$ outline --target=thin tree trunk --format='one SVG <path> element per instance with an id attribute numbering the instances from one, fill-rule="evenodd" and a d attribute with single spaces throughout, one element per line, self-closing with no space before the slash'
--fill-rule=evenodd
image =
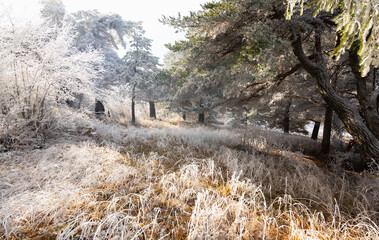
<path id="1" fill-rule="evenodd" d="M 284 118 L 284 125 L 283 129 L 284 133 L 289 133 L 290 121 L 289 117 L 287 114 Z"/>
<path id="2" fill-rule="evenodd" d="M 131 110 L 132 116 L 132 124 L 135 124 L 136 123 L 135 110 L 135 90 L 136 86 L 135 84 L 133 85 L 132 94 Z"/>
<path id="3" fill-rule="evenodd" d="M 330 151 L 331 134 L 332 126 L 333 115 L 333 111 L 332 107 L 328 106 L 327 105 L 325 112 L 324 126 L 323 133 L 323 137 L 321 145 L 321 153 L 326 154 L 328 154 Z"/>
<path id="4" fill-rule="evenodd" d="M 155 102 L 153 101 L 149 101 L 150 109 L 150 118 L 152 118 L 156 119 L 156 115 Z"/>
<path id="5" fill-rule="evenodd" d="M 285 109 L 284 117 L 283 122 L 283 127 L 284 133 L 289 133 L 290 129 L 290 113 L 291 101 L 289 101 L 286 106 Z"/>
<path id="6" fill-rule="evenodd" d="M 315 122 L 311 138 L 313 140 L 317 140 L 320 127 L 320 121 L 315 121 Z"/>
<path id="7" fill-rule="evenodd" d="M 198 122 L 201 123 L 205 123 L 205 116 L 204 112 L 203 112 L 199 113 L 199 115 Z"/>
<path id="8" fill-rule="evenodd" d="M 136 123 L 135 112 L 135 104 L 134 100 L 132 100 L 131 105 L 132 119 L 132 124 L 135 124 Z"/>

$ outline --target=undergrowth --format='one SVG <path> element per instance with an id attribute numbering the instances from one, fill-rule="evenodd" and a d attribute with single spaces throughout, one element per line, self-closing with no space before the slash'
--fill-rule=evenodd
<path id="1" fill-rule="evenodd" d="M 85 124 L 74 127 L 54 140 L 50 140 L 43 149 L 33 149 L 0 153 L 0 237 L 4 239 L 206 239 L 379 239 L 378 215 L 379 181 L 377 177 L 366 174 L 361 175 L 342 171 L 332 171 L 319 167 L 300 152 L 293 152 L 290 146 L 306 140 L 291 136 L 278 138 L 276 134 L 253 129 L 246 133 L 228 130 L 216 130 L 203 127 L 189 128 L 170 127 L 165 125 L 158 128 L 151 126 L 126 128 L 97 121 L 90 120 Z"/>

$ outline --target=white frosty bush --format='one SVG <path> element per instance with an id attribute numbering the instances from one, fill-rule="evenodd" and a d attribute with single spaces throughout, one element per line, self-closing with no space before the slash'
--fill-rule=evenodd
<path id="1" fill-rule="evenodd" d="M 60 116 L 60 110 L 75 93 L 89 93 L 93 80 L 97 78 L 101 70 L 100 65 L 102 58 L 98 52 L 91 50 L 80 52 L 73 45 L 74 36 L 70 26 L 64 26 L 60 28 L 55 28 L 44 25 L 36 25 L 31 24 L 22 27 L 14 26 L 4 27 L 0 34 L 0 109 L 0 139 L 3 143 L 8 139 L 14 140 L 36 136 L 53 127 Z"/>

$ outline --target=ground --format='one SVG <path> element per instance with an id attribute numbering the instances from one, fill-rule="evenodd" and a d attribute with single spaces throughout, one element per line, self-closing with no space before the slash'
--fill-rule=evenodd
<path id="1" fill-rule="evenodd" d="M 379 178 L 367 172 L 359 174 L 344 171 L 337 163 L 348 158 L 348 154 L 333 152 L 334 164 L 317 164 L 324 159 L 304 156 L 302 150 L 306 149 L 311 152 L 319 145 L 306 137 L 287 135 L 254 128 L 236 129 L 219 129 L 194 125 L 185 127 L 157 121 L 147 122 L 137 127 L 111 124 L 96 120 L 87 120 L 91 123 L 51 134 L 41 149 L 27 148 L 0 153 L 0 238 L 7 239 L 379 239 L 378 215 L 379 205 Z"/>

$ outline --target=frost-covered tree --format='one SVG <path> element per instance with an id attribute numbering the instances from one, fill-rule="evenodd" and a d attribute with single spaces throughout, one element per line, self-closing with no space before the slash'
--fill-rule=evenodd
<path id="1" fill-rule="evenodd" d="M 171 100 L 172 88 L 172 79 L 170 75 L 166 70 L 162 69 L 156 69 L 147 75 L 138 85 L 139 85 L 141 100 L 149 102 L 149 106 L 150 118 L 157 119 L 156 111 L 155 102 L 168 102 Z"/>
<path id="2" fill-rule="evenodd" d="M 271 26 L 261 23 L 261 19 L 265 17 L 258 12 L 268 11 L 274 1 L 263 2 L 259 1 L 216 1 L 203 5 L 203 10 L 180 18 L 163 18 L 164 22 L 187 30 L 188 41 L 181 41 L 169 46 L 172 51 L 183 52 L 186 57 L 180 64 L 186 69 L 183 73 L 198 72 L 205 72 L 210 73 L 210 79 L 194 83 L 197 93 L 201 93 L 201 87 L 205 95 L 210 93 L 206 86 L 210 86 L 217 89 L 211 98 L 212 106 L 229 105 L 234 103 L 237 107 L 248 104 L 256 105 L 258 98 L 269 94 L 272 89 L 278 87 L 286 78 L 299 70 L 301 66 L 295 62 L 292 56 L 285 56 L 285 49 L 289 47 L 289 43 L 274 35 L 270 28 Z M 199 94 L 191 94 L 189 87 L 189 96 L 200 98 Z M 242 108 L 238 108 L 241 112 L 246 111 Z M 256 26 L 250 23 L 257 21 Z M 294 91 L 299 88 L 293 87 Z M 186 85 L 190 85 L 187 80 Z"/>
<path id="3" fill-rule="evenodd" d="M 96 10 L 80 11 L 72 13 L 67 13 L 61 0 L 43 0 L 41 14 L 47 23 L 61 26 L 62 22 L 68 23 L 73 26 L 73 33 L 75 36 L 75 46 L 81 51 L 85 50 L 89 47 L 101 51 L 104 56 L 103 66 L 104 70 L 103 78 L 97 82 L 97 87 L 101 89 L 110 85 L 118 84 L 122 81 L 121 76 L 122 67 L 123 63 L 115 51 L 121 47 L 126 48 L 127 40 L 136 24 L 135 22 L 123 20 L 119 14 L 103 14 Z"/>
<path id="4" fill-rule="evenodd" d="M 123 80 L 121 77 L 121 73 L 123 68 L 123 62 L 118 56 L 115 50 L 117 50 L 120 46 L 125 48 L 127 44 L 127 40 L 130 36 L 135 26 L 134 22 L 124 20 L 117 14 L 102 14 L 95 10 L 90 11 L 81 11 L 71 14 L 70 21 L 74 26 L 76 34 L 77 32 L 76 45 L 79 50 L 84 49 L 90 46 L 101 51 L 105 57 L 103 67 L 105 70 L 102 81 L 97 84 L 98 88 L 103 88 L 113 84 L 119 85 Z"/>
<path id="5" fill-rule="evenodd" d="M 47 23 L 50 25 L 56 25 L 61 27 L 63 24 L 65 20 L 66 11 L 63 2 L 60 0 L 41 0 L 40 2 L 43 6 L 40 12 L 42 17 L 45 21 Z"/>
<path id="6" fill-rule="evenodd" d="M 126 41 L 125 37 L 129 37 L 132 32 L 136 22 L 128 21 L 124 20 L 120 15 L 116 14 L 103 14 L 96 10 L 89 10 L 87 11 L 79 11 L 71 14 L 66 18 L 73 23 L 75 29 L 78 34 L 77 39 L 77 47 L 80 49 L 90 46 L 96 49 L 107 48 L 111 48 L 118 49 L 120 45 L 125 48 L 126 46 Z"/>
<path id="7" fill-rule="evenodd" d="M 362 63 L 375 64 L 377 51 L 377 31 L 375 22 L 378 16 L 376 12 L 377 5 L 376 1 L 332 1 L 328 0 L 310 1 L 300 1 L 306 3 L 315 3 L 308 9 L 304 9 L 303 15 L 294 14 L 290 21 L 285 20 L 287 1 L 275 0 L 257 1 L 243 0 L 239 1 L 221 0 L 204 4 L 202 10 L 183 17 L 162 19 L 167 23 L 187 31 L 188 41 L 179 42 L 172 47 L 179 49 L 190 49 L 191 55 L 190 63 L 195 63 L 198 67 L 211 69 L 223 65 L 227 65 L 241 73 L 251 73 L 255 78 L 241 78 L 231 83 L 229 88 L 232 97 L 242 97 L 247 100 L 254 100 L 268 90 L 301 69 L 305 70 L 315 79 L 316 87 L 326 103 L 333 109 L 344 124 L 345 128 L 355 139 L 362 155 L 363 159 L 379 161 L 379 141 L 378 92 L 377 71 L 373 66 L 368 66 Z M 332 82 L 334 71 L 332 65 L 340 65 L 344 61 L 348 61 L 350 68 L 347 74 L 355 78 L 357 94 L 355 99 L 350 100 L 344 97 L 346 90 L 335 87 Z M 312 16 L 318 7 L 326 10 L 337 9 L 333 12 L 321 12 L 316 16 Z M 345 24 L 342 30 L 340 22 L 348 19 L 349 13 L 353 18 Z M 365 74 L 369 70 L 366 77 L 362 77 L 361 73 Z M 343 54 L 345 50 L 350 54 Z M 330 3 L 325 6 L 321 3 Z M 363 34 L 357 30 L 363 30 Z"/>
<path id="8" fill-rule="evenodd" d="M 158 62 L 158 58 L 152 55 L 150 51 L 151 44 L 152 40 L 149 39 L 144 36 L 145 31 L 143 30 L 141 25 L 137 28 L 135 28 L 130 41 L 130 49 L 128 50 L 123 58 L 124 64 L 123 75 L 131 89 L 131 103 L 132 121 L 133 125 L 136 121 L 135 114 L 135 103 L 137 98 L 141 100 L 146 100 L 150 103 L 151 111 L 151 116 L 155 117 L 155 113 L 154 96 L 148 96 L 149 91 L 146 89 L 153 89 L 155 84 L 154 83 L 156 79 L 154 74 L 157 72 Z M 137 97 L 137 90 L 139 94 Z"/>
<path id="9" fill-rule="evenodd" d="M 6 140 L 21 140 L 24 136 L 20 133 L 25 133 L 30 137 L 39 135 L 54 126 L 59 117 L 60 108 L 65 105 L 65 100 L 73 98 L 73 93 L 80 92 L 91 93 L 93 80 L 97 79 L 101 74 L 101 64 L 103 60 L 98 52 L 90 49 L 79 51 L 74 46 L 74 37 L 70 26 L 64 25 L 58 30 L 47 25 L 34 25 L 30 24 L 26 26 L 8 26 L 3 28 L 0 35 L 0 102 L 1 106 L 0 117 L 1 132 L 0 138 L 2 142 Z"/>

